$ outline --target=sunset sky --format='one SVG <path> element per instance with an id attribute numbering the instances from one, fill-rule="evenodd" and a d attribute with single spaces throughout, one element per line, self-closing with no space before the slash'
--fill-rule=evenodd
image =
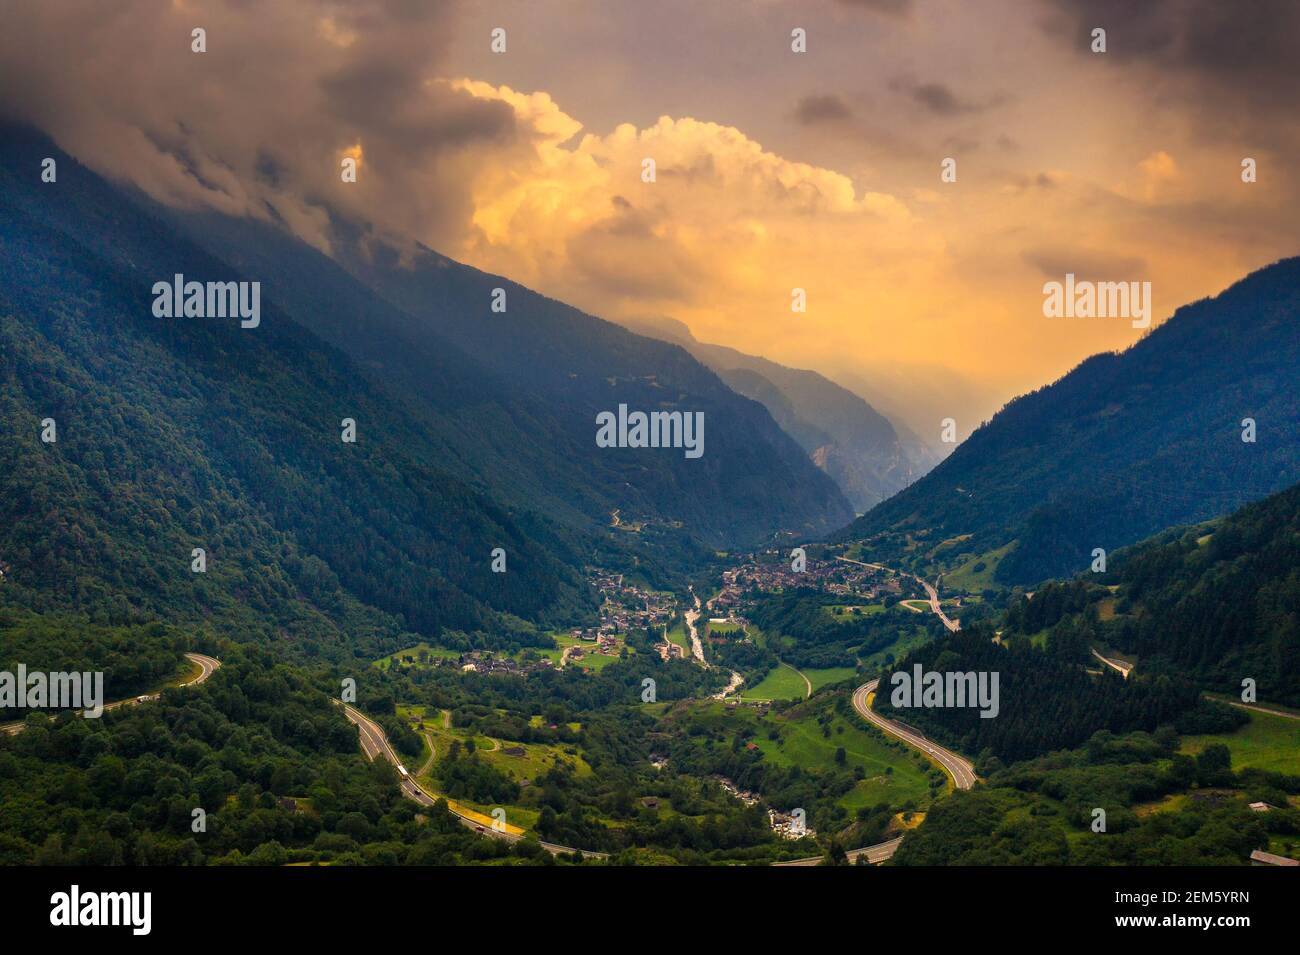
<path id="1" fill-rule="evenodd" d="M 43 127 L 83 162 L 168 202 L 278 218 L 324 251 L 338 220 L 364 221 L 381 234 L 408 237 L 611 319 L 677 318 L 702 339 L 833 374 L 914 365 L 920 378 L 949 372 L 974 384 L 984 415 L 1007 398 L 1056 378 L 1090 353 L 1127 346 L 1141 333 L 1123 319 L 1045 319 L 1042 284 L 1070 273 L 1103 281 L 1151 281 L 1156 321 L 1271 261 L 1300 252 L 1296 179 L 1299 5 L 1214 3 L 1039 0 L 525 0 L 442 4 L 410 0 L 271 3 L 132 0 L 12 5 L 0 43 L 0 109 Z M 339 183 L 341 156 L 360 157 L 358 183 Z M 1107 53 L 1089 51 L 1091 28 L 1107 28 Z M 791 288 L 807 289 L 807 314 L 791 314 Z M 206 28 L 208 53 L 191 53 L 190 30 Z M 1241 182 L 1242 157 L 1258 160 L 1258 183 Z M 807 30 L 807 53 L 791 52 L 791 29 Z M 957 159 L 957 182 L 939 181 L 944 157 Z M 507 52 L 490 51 L 492 28 L 506 29 Z M 644 158 L 656 160 L 657 182 L 641 182 Z"/>

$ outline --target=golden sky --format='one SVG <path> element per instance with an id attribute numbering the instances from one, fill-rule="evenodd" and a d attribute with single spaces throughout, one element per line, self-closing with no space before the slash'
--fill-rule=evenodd
<path id="1" fill-rule="evenodd" d="M 44 127 L 84 162 L 169 202 L 279 218 L 324 251 L 339 219 L 362 220 L 616 321 L 667 317 L 686 323 L 698 338 L 837 375 L 910 368 L 919 388 L 938 375 L 969 383 L 978 398 L 953 416 L 984 417 L 1006 399 L 1054 379 L 1092 352 L 1128 346 L 1140 333 L 1125 319 L 1047 319 L 1041 311 L 1046 280 L 1151 281 L 1155 320 L 1297 249 L 1297 190 L 1288 162 L 1297 145 L 1299 4 L 1264 0 L 1251 11 L 1205 0 L 709 0 L 521 0 L 433 3 L 410 0 L 307 0 L 261 5 L 216 0 L 37 3 L 19 0 L 0 39 L 0 108 Z M 357 158 L 358 182 L 339 188 L 338 161 Z M 208 30 L 208 53 L 192 54 L 188 35 L 195 24 Z M 1242 158 L 1258 160 L 1258 182 L 1241 182 Z M 1106 28 L 1107 52 L 1091 52 L 1090 30 Z M 807 312 L 791 313 L 791 289 L 806 289 Z M 792 29 L 806 30 L 807 53 L 791 51 Z M 956 182 L 941 182 L 941 161 L 956 159 Z M 506 30 L 506 52 L 491 51 L 491 30 Z M 642 181 L 644 159 L 656 161 L 655 182 Z"/>
<path id="2" fill-rule="evenodd" d="M 1094 351 L 1123 348 L 1142 333 L 1122 319 L 1044 319 L 1042 284 L 1070 272 L 1100 281 L 1151 281 L 1156 323 L 1187 302 L 1216 293 L 1252 269 L 1297 252 L 1296 193 L 1286 162 L 1296 139 L 1295 112 L 1269 83 L 1300 91 L 1284 50 L 1252 49 L 1259 61 L 1227 78 L 1211 46 L 1218 30 L 1226 60 L 1268 28 L 1298 41 L 1295 16 L 1276 6 L 1255 26 L 1186 20 L 1211 4 L 1149 4 L 1152 16 L 1133 22 L 1131 3 L 845 2 L 618 5 L 543 0 L 523 8 L 486 5 L 462 18 L 461 32 L 484 42 L 455 45 L 451 59 L 472 95 L 508 102 L 533 138 L 526 160 L 485 170 L 474 186 L 474 226 L 456 252 L 612 319 L 663 315 L 682 320 L 700 338 L 821 370 L 868 370 L 880 363 L 939 365 L 969 380 L 999 401 L 1052 380 Z M 494 55 L 485 37 L 495 25 L 507 28 L 508 51 Z M 1257 183 L 1241 182 L 1241 160 L 1249 155 L 1260 164 Z M 807 32 L 807 53 L 791 53 L 789 33 L 797 25 Z M 807 289 L 808 312 L 791 314 L 790 289 Z M 1106 27 L 1107 52 L 1091 51 L 1091 25 Z M 657 162 L 657 182 L 639 180 L 644 156 Z M 941 182 L 940 163 L 955 158 L 957 182 Z"/>

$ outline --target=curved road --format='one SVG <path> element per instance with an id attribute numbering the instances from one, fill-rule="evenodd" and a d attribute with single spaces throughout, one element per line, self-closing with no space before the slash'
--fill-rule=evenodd
<path id="1" fill-rule="evenodd" d="M 397 767 L 404 767 L 402 761 L 392 748 L 382 727 L 353 706 L 334 699 L 335 704 L 342 706 L 347 719 L 358 727 L 361 745 L 364 754 L 371 760 L 381 756 Z M 486 836 L 513 843 L 523 838 L 523 832 L 497 831 L 449 806 L 449 811 L 464 825 Z M 400 785 L 403 793 L 406 797 L 423 806 L 430 807 L 436 804 L 436 800 L 417 783 L 414 777 L 408 774 L 400 774 Z M 541 846 L 554 855 L 580 852 L 585 858 L 608 858 L 606 853 L 575 849 L 542 841 Z"/>
<path id="2" fill-rule="evenodd" d="M 858 857 L 865 855 L 869 864 L 878 864 L 892 857 L 903 840 L 903 836 L 898 836 L 890 840 L 871 846 L 848 851 L 846 856 L 850 864 L 856 864 Z M 795 860 L 773 863 L 772 866 L 799 867 L 818 866 L 824 861 L 822 855 Z"/>
<path id="3" fill-rule="evenodd" d="M 220 661 L 215 658 L 201 654 L 188 652 L 184 655 L 193 662 L 197 663 L 201 669 L 200 674 L 194 679 L 185 683 L 179 684 L 179 686 L 189 686 L 201 684 L 211 677 L 215 670 L 221 666 Z M 156 694 L 150 698 L 158 698 Z"/>
<path id="4" fill-rule="evenodd" d="M 1114 659 L 1105 657 L 1094 648 L 1090 648 L 1094 657 L 1110 668 L 1121 674 L 1124 679 L 1127 679 L 1134 668 L 1132 664 L 1126 664 Z"/>
<path id="5" fill-rule="evenodd" d="M 1207 691 L 1202 694 L 1204 698 L 1246 710 L 1268 714 L 1290 719 L 1300 719 L 1300 714 L 1280 710 L 1256 704 L 1251 704 L 1230 699 L 1224 699 Z M 1127 680 L 1135 668 L 1134 664 L 1124 663 L 1104 656 L 1092 647 L 1092 653 L 1097 659 L 1118 672 Z"/>
<path id="6" fill-rule="evenodd" d="M 941 608 L 936 587 L 931 585 L 921 577 L 892 569 L 880 564 L 865 562 L 837 555 L 838 560 L 871 568 L 910 577 L 920 583 L 926 592 L 932 612 L 939 616 L 946 629 L 952 632 L 960 631 L 960 621 L 948 618 Z"/>
<path id="7" fill-rule="evenodd" d="M 218 659 L 201 654 L 188 652 L 183 656 L 200 666 L 200 674 L 193 679 L 176 686 L 180 687 L 194 686 L 205 682 L 221 665 Z M 104 704 L 105 711 L 128 705 L 134 705 L 159 699 L 161 691 Z M 0 725 L 0 730 L 9 735 L 17 735 L 27 726 L 23 720 Z"/>
<path id="8" fill-rule="evenodd" d="M 871 681 L 855 690 L 852 699 L 855 710 L 865 719 L 886 733 L 900 739 L 938 762 L 953 779 L 957 789 L 970 790 L 977 778 L 969 761 L 912 730 L 877 714 L 867 706 L 867 696 L 877 688 L 879 679 Z M 856 863 L 859 856 L 865 855 L 869 863 L 878 864 L 892 857 L 903 840 L 902 835 L 882 843 L 846 852 L 849 863 Z M 776 866 L 816 866 L 822 864 L 822 856 L 772 863 Z"/>
<path id="9" fill-rule="evenodd" d="M 968 760 L 932 741 L 915 731 L 879 715 L 867 705 L 867 696 L 877 688 L 879 680 L 875 679 L 856 689 L 852 698 L 854 709 L 869 722 L 888 734 L 900 739 L 938 762 L 953 779 L 956 788 L 966 790 L 972 789 L 976 778 L 972 765 Z"/>

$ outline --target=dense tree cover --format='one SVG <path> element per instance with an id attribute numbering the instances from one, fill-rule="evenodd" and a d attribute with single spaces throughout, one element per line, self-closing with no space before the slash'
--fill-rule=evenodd
<path id="1" fill-rule="evenodd" d="M 971 536 L 939 557 L 948 567 L 1016 540 L 1016 546 L 1000 561 L 995 576 L 1005 584 L 1033 584 L 1050 577 L 1070 576 L 1089 567 L 1093 548 L 1117 549 L 1173 525 L 1205 520 L 1285 488 L 1300 479 L 1300 406 L 1295 399 L 1295 376 L 1300 357 L 1300 258 L 1290 258 L 1253 273 L 1216 297 L 1185 306 L 1125 352 L 1092 356 L 1059 381 L 1011 402 L 923 478 L 870 511 L 841 534 L 846 539 L 866 539 L 868 553 L 887 562 L 931 563 L 933 548 L 962 534 Z M 1255 418 L 1260 432 L 1254 444 L 1242 441 L 1242 419 Z"/>
<path id="2" fill-rule="evenodd" d="M 1119 585 L 1118 615 L 1101 629 L 1100 637 L 1109 644 L 1138 655 L 1144 671 L 1187 673 L 1211 689 L 1239 696 L 1244 678 L 1255 680 L 1259 699 L 1300 706 L 1300 489 L 1300 485 L 1241 510 L 1210 527 L 1177 533 L 1119 555 L 1108 581 Z"/>
<path id="3" fill-rule="evenodd" d="M 884 672 L 874 708 L 883 715 L 914 725 L 960 752 L 979 754 L 987 751 L 1005 762 L 1030 758 L 1054 750 L 1078 745 L 1101 728 L 1115 733 L 1138 729 L 1151 730 L 1195 716 L 1197 728 L 1229 729 L 1245 721 L 1245 717 L 1229 708 L 1203 701 L 1198 686 L 1186 680 L 1166 675 L 1154 677 L 1138 673 L 1126 680 L 1109 669 L 1092 675 L 1077 663 L 1078 645 L 1068 644 L 1058 652 L 1035 647 L 1024 641 L 995 644 L 990 631 L 982 627 L 954 634 L 913 651 L 904 660 Z M 998 711 L 995 717 L 983 719 L 975 706 L 894 707 L 892 674 L 905 673 L 910 680 L 918 663 L 925 671 L 998 674 Z"/>
<path id="4" fill-rule="evenodd" d="M 148 293 L 156 279 L 178 273 L 197 281 L 235 278 L 232 270 L 150 220 L 99 181 L 72 176 L 66 187 L 34 197 L 26 180 L 4 165 L 0 223 L 0 431 L 13 437 L 0 444 L 0 557 L 9 567 L 3 586 L 27 606 L 111 613 L 117 622 L 151 616 L 196 621 L 205 617 L 313 652 L 394 649 L 403 629 L 436 636 L 444 626 L 468 631 L 495 628 L 504 613 L 540 624 L 591 614 L 595 604 L 580 574 L 583 552 L 569 533 L 527 511 L 508 508 L 444 467 L 451 451 L 417 411 L 370 380 L 358 366 L 293 322 L 264 294 L 260 326 L 243 330 L 235 320 L 154 318 Z M 356 444 L 340 441 L 340 421 L 347 416 L 360 423 Z M 508 573 L 490 572 L 492 548 L 507 550 Z M 42 443 L 40 422 L 49 416 L 58 426 L 58 441 Z M 207 573 L 191 573 L 191 550 L 206 549 Z"/>
<path id="5" fill-rule="evenodd" d="M 774 836 L 762 807 L 747 807 L 713 783 L 687 750 L 679 750 L 678 733 L 660 724 L 654 712 L 661 706 L 714 691 L 726 680 L 723 673 L 680 660 L 663 661 L 647 651 L 590 673 L 572 668 L 522 677 L 465 673 L 449 667 L 358 673 L 361 704 L 373 714 L 392 710 L 396 700 L 451 711 L 452 725 L 510 743 L 548 743 L 579 754 L 592 771 L 579 773 L 562 761 L 520 788 L 467 747 L 458 748 L 454 761 L 435 761 L 434 776 L 449 794 L 486 804 L 507 803 L 538 811 L 537 833 L 546 840 L 565 845 L 610 852 L 615 862 L 758 863 L 816 853 L 816 846 L 798 846 Z M 641 702 L 642 678 L 654 678 L 659 704 L 648 707 Z M 669 756 L 668 764 L 659 770 L 649 764 L 652 755 Z M 646 806 L 648 798 L 658 799 L 660 806 Z M 806 790 L 791 789 L 801 797 Z"/>
<path id="6" fill-rule="evenodd" d="M 1167 728 L 1154 735 L 1135 733 L 1117 737 L 1102 730 L 1078 750 L 1058 752 L 991 774 L 986 785 L 958 793 L 932 807 L 921 827 L 908 835 L 892 861 L 899 865 L 1247 865 L 1251 850 L 1268 846 L 1269 835 L 1300 835 L 1300 809 L 1286 806 L 1286 794 L 1300 792 L 1300 778 L 1251 770 L 1233 773 L 1226 747 L 1209 747 L 1196 758 L 1176 754 L 1178 736 Z M 1183 801 L 1177 810 L 1134 812 L 1136 806 L 1180 795 Z M 1264 814 L 1251 812 L 1246 804 L 1259 798 L 1284 807 Z M 1097 808 L 1105 811 L 1105 832 L 1093 831 Z"/>
<path id="7" fill-rule="evenodd" d="M 761 541 L 780 527 L 821 535 L 852 519 L 853 511 L 832 480 L 819 470 L 762 406 L 738 395 L 680 347 L 639 336 L 508 281 L 464 266 L 421 247 L 393 248 L 378 234 L 352 235 L 345 226 L 333 235 L 328 258 L 278 226 L 251 218 L 155 211 L 243 274 L 275 277 L 275 298 L 295 320 L 366 367 L 380 369 L 388 387 L 419 407 L 446 438 L 465 473 L 511 504 L 589 526 L 603 526 L 617 507 L 629 523 L 647 521 L 658 528 L 659 555 L 670 566 L 674 550 L 695 540 L 721 546 Z M 616 410 L 621 402 L 631 410 L 700 411 L 706 416 L 705 454 L 689 460 L 679 450 L 598 448 L 593 440 L 596 413 Z M 489 310 L 496 288 L 507 292 L 506 310 Z"/>
<path id="8" fill-rule="evenodd" d="M 0 672 L 16 674 L 19 664 L 25 665 L 28 672 L 99 672 L 103 674 L 103 703 L 124 699 L 155 689 L 179 672 L 180 653 L 190 646 L 190 638 L 160 623 L 114 626 L 90 623 L 86 619 L 68 616 L 41 615 L 15 608 L 0 607 Z M 0 707 L 0 722 L 25 718 L 30 710 L 23 708 L 8 710 Z"/>
<path id="9" fill-rule="evenodd" d="M 1215 522 L 1170 530 L 1113 556 L 1108 573 L 1042 586 L 1029 598 L 1014 599 L 1006 614 L 1004 639 L 1050 629 L 1050 641 L 1060 647 L 1070 642 L 1078 659 L 1087 660 L 1089 646 L 1113 647 L 1139 658 L 1138 671 L 1146 675 L 1168 674 L 1187 677 L 1210 689 L 1235 696 L 1241 693 L 1244 678 L 1255 680 L 1258 699 L 1300 706 L 1300 489 L 1300 484 Z"/>
<path id="10" fill-rule="evenodd" d="M 446 756 L 436 762 L 435 769 L 436 775 L 443 792 L 455 798 L 467 799 L 480 803 L 511 803 L 519 797 L 520 787 L 507 775 L 477 757 L 476 753 L 461 747 L 460 741 L 453 741 Z"/>
<path id="11" fill-rule="evenodd" d="M 750 618 L 768 637 L 768 647 L 779 646 L 779 657 L 795 666 L 816 668 L 855 666 L 859 657 L 867 656 L 895 643 L 903 631 L 923 630 L 937 637 L 944 630 L 941 623 L 933 614 L 920 614 L 894 604 L 881 613 L 829 613 L 823 608 L 856 602 L 846 596 L 824 593 L 808 587 L 773 595 L 760 601 L 749 612 Z"/>
<path id="12" fill-rule="evenodd" d="M 779 658 L 773 651 L 753 640 L 729 639 L 722 643 L 709 645 L 711 658 L 717 665 L 740 673 L 748 686 L 754 686 L 761 682 L 773 668 L 779 665 Z"/>
<path id="13" fill-rule="evenodd" d="M 274 661 L 265 651 L 226 643 L 219 650 L 224 665 L 203 685 L 165 691 L 160 701 L 107 712 L 98 720 L 66 715 L 53 719 L 33 718 L 24 732 L 0 738 L 0 864 L 281 864 L 292 861 L 324 861 L 359 864 L 446 864 L 493 860 L 544 861 L 534 845 L 516 849 L 475 835 L 455 821 L 442 806 L 420 812 L 400 795 L 394 769 L 385 762 L 368 763 L 359 752 L 356 731 L 302 671 Z M 195 808 L 206 811 L 206 831 L 194 831 Z"/>
<path id="14" fill-rule="evenodd" d="M 1002 626 L 1007 635 L 1017 633 L 1031 635 L 1054 626 L 1065 616 L 1080 613 L 1094 601 L 1108 595 L 1109 591 L 1097 585 L 1090 585 L 1084 578 L 1065 582 L 1049 581 L 1035 591 L 1031 600 L 1022 594 L 1010 603 Z"/>

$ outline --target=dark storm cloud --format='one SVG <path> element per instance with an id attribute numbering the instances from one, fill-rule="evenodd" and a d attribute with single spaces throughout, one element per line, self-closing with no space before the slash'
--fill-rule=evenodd
<path id="1" fill-rule="evenodd" d="M 1215 0 L 1148 0 L 1138 3 L 1121 0 L 1042 0 L 1050 12 L 1044 27 L 1082 54 L 1090 55 L 1091 30 L 1098 26 L 1107 29 L 1107 56 L 1159 83 L 1160 96 L 1183 98 L 1205 108 L 1205 119 L 1261 127 L 1261 113 L 1267 113 L 1266 124 L 1282 111 L 1293 117 L 1300 79 L 1300 4 L 1293 0 L 1254 0 L 1238 3 Z M 1294 121 L 1288 134 L 1294 137 Z"/>
<path id="2" fill-rule="evenodd" d="M 56 3 L 21 0 L 6 5 L 4 30 L 0 34 L 0 114 L 43 128 L 62 146 L 98 172 L 133 183 L 167 204 L 215 208 L 231 214 L 266 215 L 267 208 L 314 245 L 328 246 L 331 221 L 346 214 L 372 223 L 382 231 L 421 231 L 426 239 L 461 222 L 469 214 L 461 167 L 466 149 L 507 145 L 515 134 L 513 112 L 506 104 L 479 99 L 435 80 L 454 26 L 454 3 L 423 0 L 307 0 L 297 3 L 254 4 L 235 0 L 192 0 L 180 5 L 158 0 L 62 0 Z M 339 172 L 342 153 L 359 148 L 362 159 L 358 182 L 341 189 Z M 207 30 L 207 53 L 191 52 L 191 29 Z"/>
<path id="3" fill-rule="evenodd" d="M 1006 95 L 1000 94 L 981 100 L 970 99 L 960 95 L 945 84 L 938 82 L 921 82 L 909 77 L 900 77 L 890 81 L 890 89 L 906 96 L 932 114 L 946 117 L 980 112 L 1006 102 Z"/>
<path id="4" fill-rule="evenodd" d="M 851 119 L 853 115 L 852 111 L 840 96 L 833 94 L 809 95 L 801 98 L 795 108 L 794 115 L 795 120 L 802 125 L 813 125 L 842 122 Z"/>

